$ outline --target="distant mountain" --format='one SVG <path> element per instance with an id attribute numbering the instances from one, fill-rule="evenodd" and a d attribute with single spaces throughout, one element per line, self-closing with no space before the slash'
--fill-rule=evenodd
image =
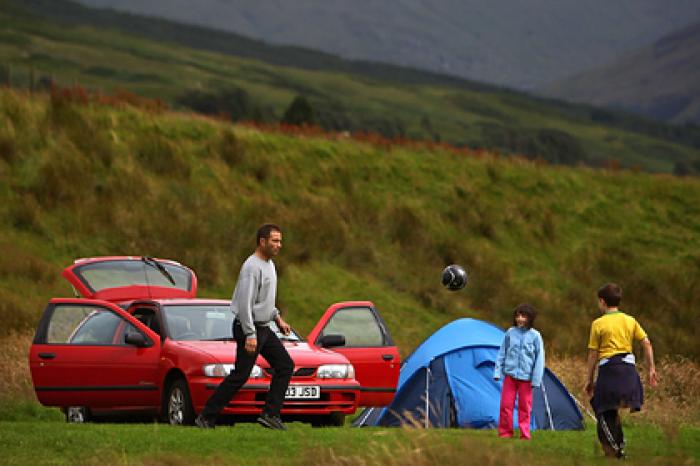
<path id="1" fill-rule="evenodd" d="M 243 0 L 81 0 L 85 5 L 135 12 L 235 32 L 272 43 L 303 46 L 354 59 L 363 59 L 414 67 L 520 89 L 532 89 L 606 63 L 618 56 L 652 42 L 671 32 L 700 20 L 699 0 L 585 0 L 503 0 L 496 2 L 477 0 L 397 0 L 388 1 L 364 0 L 347 1 L 341 0 L 258 0 L 254 2 Z"/>
<path id="2" fill-rule="evenodd" d="M 656 119 L 677 123 L 693 122 L 700 123 L 700 22 L 659 40 L 652 45 L 630 54 L 606 66 L 559 81 L 542 89 L 542 92 L 550 96 L 572 101 L 623 109 L 643 114 Z"/>

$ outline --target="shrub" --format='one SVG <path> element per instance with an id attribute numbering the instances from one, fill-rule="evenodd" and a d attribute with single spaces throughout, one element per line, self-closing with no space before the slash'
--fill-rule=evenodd
<path id="1" fill-rule="evenodd" d="M 306 125 L 312 125 L 316 123 L 317 119 L 315 110 L 307 99 L 302 96 L 296 96 L 284 113 L 281 121 L 286 124 L 299 126 Z"/>
<path id="2" fill-rule="evenodd" d="M 195 111 L 209 115 L 222 115 L 234 121 L 243 120 L 252 118 L 255 112 L 259 112 L 252 103 L 249 94 L 243 89 L 235 87 L 231 87 L 211 92 L 207 92 L 199 90 L 189 90 L 176 98 L 176 103 Z"/>

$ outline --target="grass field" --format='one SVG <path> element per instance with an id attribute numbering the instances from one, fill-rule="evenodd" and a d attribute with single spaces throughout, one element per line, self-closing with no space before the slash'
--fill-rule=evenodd
<path id="1" fill-rule="evenodd" d="M 251 423 L 220 427 L 213 431 L 151 423 L 100 423 L 68 426 L 58 409 L 42 407 L 35 401 L 27 364 L 27 352 L 32 335 L 16 335 L 0 338 L 0 371 L 5 375 L 0 381 L 0 440 L 4 464 L 75 464 L 158 465 L 227 464 L 265 465 L 281 464 L 376 465 L 399 465 L 475 464 L 480 465 L 537 464 L 596 464 L 603 461 L 593 425 L 585 414 L 586 430 L 581 432 L 534 432 L 532 442 L 498 440 L 494 430 L 434 429 L 351 428 L 348 421 L 343 428 L 314 429 L 305 424 L 291 422 L 287 433 L 271 432 Z M 697 464 L 700 460 L 700 404 L 694 395 L 700 390 L 700 366 L 684 359 L 680 361 L 661 361 L 658 365 L 660 384 L 657 389 L 647 391 L 647 402 L 642 413 L 623 415 L 629 454 L 635 464 Z M 548 365 L 576 397 L 583 401 L 583 360 L 552 356 Z"/>
<path id="2" fill-rule="evenodd" d="M 554 432 L 535 431 L 531 442 L 498 439 L 494 430 L 358 428 L 351 427 L 316 429 L 304 424 L 290 423 L 288 432 L 273 432 L 252 424 L 219 427 L 211 432 L 189 427 L 175 427 L 159 424 L 108 424 L 66 425 L 59 413 L 41 408 L 17 406 L 13 408 L 1 407 L 0 437 L 3 453 L 3 464 L 44 465 L 80 464 L 149 465 L 236 464 L 257 465 L 289 464 L 368 465 L 422 465 L 455 464 L 499 465 L 516 464 L 597 464 L 603 461 L 593 425 L 589 423 L 585 431 Z M 626 425 L 627 451 L 634 464 L 697 464 L 700 460 L 700 428 L 689 426 L 665 427 L 642 421 Z"/>

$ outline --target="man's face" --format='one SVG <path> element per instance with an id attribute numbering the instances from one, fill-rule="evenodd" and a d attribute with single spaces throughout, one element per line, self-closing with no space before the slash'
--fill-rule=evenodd
<path id="1" fill-rule="evenodd" d="M 272 257 L 276 256 L 279 252 L 282 246 L 282 236 L 281 232 L 277 231 L 270 231 L 270 238 L 261 238 L 261 248 L 263 253 L 268 257 Z"/>

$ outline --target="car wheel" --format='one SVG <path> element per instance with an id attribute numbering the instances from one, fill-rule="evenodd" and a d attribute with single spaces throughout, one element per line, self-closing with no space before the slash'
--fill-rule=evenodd
<path id="1" fill-rule="evenodd" d="M 345 415 L 341 413 L 336 412 L 329 415 L 319 417 L 311 422 L 313 427 L 342 427 L 345 422 Z"/>
<path id="2" fill-rule="evenodd" d="M 69 423 L 84 423 L 90 421 L 90 411 L 88 407 L 82 406 L 69 406 L 71 407 L 66 407 L 64 413 L 65 413 L 66 421 Z"/>
<path id="3" fill-rule="evenodd" d="M 195 417 L 187 383 L 184 379 L 176 379 L 170 386 L 168 391 L 166 409 L 168 424 L 175 425 L 193 425 Z"/>

